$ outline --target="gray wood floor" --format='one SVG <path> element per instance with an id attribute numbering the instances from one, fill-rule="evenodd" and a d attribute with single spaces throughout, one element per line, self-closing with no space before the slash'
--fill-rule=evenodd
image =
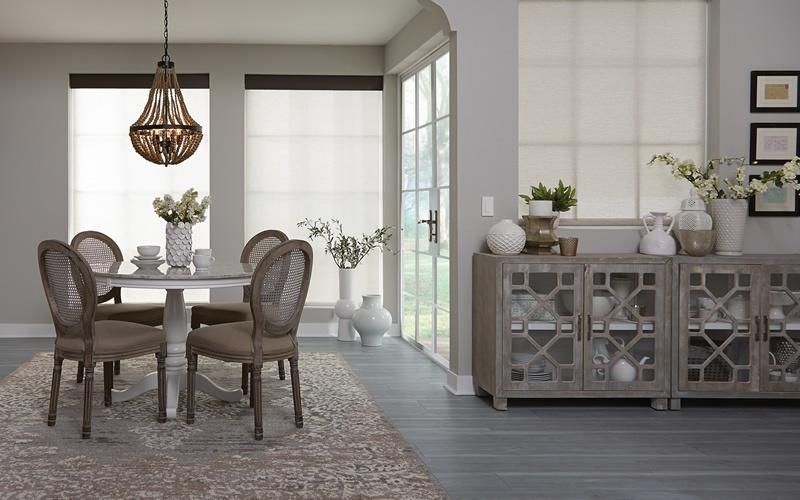
<path id="1" fill-rule="evenodd" d="M 753 402 L 685 401 L 681 412 L 655 412 L 648 407 L 648 401 L 510 401 L 507 413 L 494 411 L 487 400 L 474 397 L 454 397 L 444 390 L 445 372 L 403 341 L 390 338 L 382 348 L 363 348 L 357 343 L 342 343 L 326 339 L 301 339 L 301 351 L 340 351 L 396 428 L 404 435 L 453 498 L 640 499 L 800 499 L 800 406 L 795 402 Z M 37 351 L 50 351 L 53 341 L 40 339 L 0 339 L 0 378 L 5 376 Z"/>

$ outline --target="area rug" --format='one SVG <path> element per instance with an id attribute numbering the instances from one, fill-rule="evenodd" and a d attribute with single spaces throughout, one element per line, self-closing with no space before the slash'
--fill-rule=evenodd
<path id="1" fill-rule="evenodd" d="M 102 405 L 102 369 L 96 372 L 92 435 L 87 441 L 80 438 L 82 384 L 75 383 L 76 362 L 64 362 L 56 427 L 45 425 L 53 355 L 41 352 L 0 382 L 0 498 L 169 498 L 180 497 L 203 498 L 446 498 L 446 494 L 401 435 L 389 423 L 338 353 L 301 353 L 300 368 L 305 428 L 294 428 L 290 380 L 279 381 L 275 362 L 264 366 L 264 441 L 253 440 L 253 415 L 246 398 L 236 403 L 221 402 L 198 391 L 195 425 L 185 424 L 185 395 L 181 395 L 177 418 L 160 425 L 156 420 L 156 391 L 105 409 Z M 239 387 L 241 366 L 201 358 L 198 369 L 225 387 Z M 115 387 L 123 388 L 155 368 L 155 358 L 148 357 L 122 362 L 122 374 L 116 377 Z"/>

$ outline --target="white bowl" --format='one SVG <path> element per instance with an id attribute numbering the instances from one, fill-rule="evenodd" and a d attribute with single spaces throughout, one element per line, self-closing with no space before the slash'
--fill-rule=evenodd
<path id="1" fill-rule="evenodd" d="M 137 246 L 137 251 L 140 256 L 147 257 L 154 257 L 158 255 L 160 250 L 160 246 L 154 245 L 143 245 L 141 246 Z"/>

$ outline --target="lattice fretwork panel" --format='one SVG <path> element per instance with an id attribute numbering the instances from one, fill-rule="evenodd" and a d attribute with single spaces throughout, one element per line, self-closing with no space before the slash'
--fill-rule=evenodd
<path id="1" fill-rule="evenodd" d="M 770 272 L 769 277 L 769 290 L 767 315 L 769 327 L 768 351 L 762 359 L 765 363 L 766 367 L 762 376 L 771 385 L 776 385 L 775 390 L 800 390 L 800 271 L 798 272 Z"/>

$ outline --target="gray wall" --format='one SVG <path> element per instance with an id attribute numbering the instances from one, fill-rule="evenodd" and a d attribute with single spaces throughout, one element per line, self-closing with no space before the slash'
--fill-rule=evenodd
<path id="1" fill-rule="evenodd" d="M 68 73 L 152 73 L 162 49 L 160 45 L 6 44 L 0 45 L 0 186 L 0 323 L 46 323 L 50 318 L 43 297 L 35 257 L 35 248 L 39 241 L 49 238 L 67 239 Z M 383 47 L 199 45 L 176 45 L 171 49 L 179 72 L 210 73 L 210 115 L 214 130 L 210 143 L 211 193 L 214 199 L 214 220 L 227 222 L 211 225 L 211 244 L 222 260 L 237 260 L 245 238 L 243 224 L 244 162 L 244 95 L 243 74 L 248 73 L 328 74 L 383 75 Z M 241 295 L 235 289 L 213 294 L 215 299 L 237 300 Z M 390 279 L 385 285 L 394 290 L 394 281 Z"/>

